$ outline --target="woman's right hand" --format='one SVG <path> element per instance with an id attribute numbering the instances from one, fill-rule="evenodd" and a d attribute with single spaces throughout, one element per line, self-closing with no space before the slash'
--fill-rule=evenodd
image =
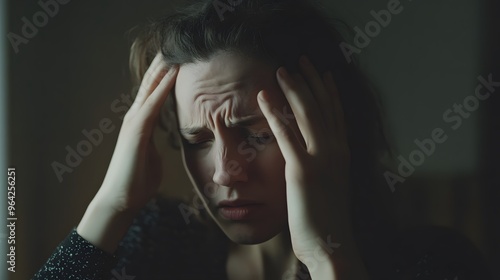
<path id="1" fill-rule="evenodd" d="M 110 205 L 117 211 L 137 211 L 145 205 L 157 191 L 162 175 L 161 160 L 153 142 L 152 134 L 157 122 L 160 110 L 175 82 L 177 67 L 168 68 L 160 52 L 154 59 L 146 72 L 137 95 L 133 104 L 125 115 L 114 152 L 109 167 L 102 185 L 95 198 Z"/>
<path id="2" fill-rule="evenodd" d="M 125 116 L 111 161 L 104 180 L 98 192 L 90 204 L 85 214 L 77 228 L 77 232 L 84 238 L 98 247 L 111 253 L 115 250 L 123 236 L 130 226 L 139 211 L 153 196 L 158 190 L 162 175 L 161 159 L 154 145 L 152 135 L 158 120 L 160 111 L 174 85 L 178 70 L 178 66 L 167 67 L 162 55 L 158 53 L 145 74 L 136 98 L 133 104 Z"/>

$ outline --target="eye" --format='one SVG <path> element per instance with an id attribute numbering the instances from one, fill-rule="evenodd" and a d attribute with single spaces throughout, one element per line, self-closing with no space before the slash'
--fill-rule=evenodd
<path id="1" fill-rule="evenodd" d="M 191 140 L 191 141 L 186 139 L 182 137 L 182 140 L 186 146 L 189 146 L 195 148 L 202 148 L 207 146 L 214 140 L 209 139 L 205 140 Z"/>

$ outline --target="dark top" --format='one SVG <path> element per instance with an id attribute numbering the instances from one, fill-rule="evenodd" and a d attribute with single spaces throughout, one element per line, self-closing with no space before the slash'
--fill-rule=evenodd
<path id="1" fill-rule="evenodd" d="M 35 275 L 33 279 L 103 279 L 107 280 L 206 279 L 226 279 L 226 261 L 229 241 L 220 230 L 209 223 L 203 223 L 195 218 L 191 207 L 182 202 L 158 197 L 150 202 L 140 213 L 121 242 L 114 255 L 106 253 L 79 236 L 75 227 L 55 250 L 47 261 Z M 378 260 L 373 262 L 366 261 L 367 267 L 372 275 L 372 279 L 410 279 L 469 280 L 491 279 L 487 267 L 480 254 L 469 241 L 451 230 L 439 228 L 424 228 L 410 231 L 393 238 L 393 243 L 378 247 L 386 250 L 365 254 L 365 258 Z"/>

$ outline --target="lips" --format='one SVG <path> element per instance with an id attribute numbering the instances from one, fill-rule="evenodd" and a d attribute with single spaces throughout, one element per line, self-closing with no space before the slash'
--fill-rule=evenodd
<path id="1" fill-rule="evenodd" d="M 238 199 L 236 200 L 231 200 L 233 201 L 225 200 L 224 200 L 218 203 L 218 207 L 238 207 L 250 205 L 258 205 L 262 204 L 255 201 Z"/>
<path id="2" fill-rule="evenodd" d="M 219 214 L 224 218 L 228 220 L 235 221 L 239 221 L 246 220 L 250 219 L 257 214 L 258 211 L 262 208 L 263 204 L 258 202 L 247 200 L 235 200 L 231 201 L 225 200 L 218 203 Z"/>

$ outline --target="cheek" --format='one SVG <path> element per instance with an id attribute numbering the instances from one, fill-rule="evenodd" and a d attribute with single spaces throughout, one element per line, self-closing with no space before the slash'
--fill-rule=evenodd
<path id="1" fill-rule="evenodd" d="M 191 182 L 199 196 L 203 197 L 202 200 L 206 207 L 210 208 L 211 201 L 219 193 L 219 189 L 217 185 L 212 181 L 213 172 L 211 172 L 213 166 L 213 162 L 207 160 L 207 157 L 199 154 L 199 151 L 192 151 L 183 148 L 182 153 L 184 164 L 185 169 L 190 178 Z"/>
<path id="2" fill-rule="evenodd" d="M 285 180 L 285 162 L 277 143 L 274 143 L 267 146 L 264 151 L 259 151 L 254 161 L 249 163 L 251 167 L 254 178 L 257 178 L 259 184 L 264 186 L 266 192 L 276 192 L 284 190 Z"/>
<path id="3" fill-rule="evenodd" d="M 213 163 L 212 163 L 208 159 L 204 152 L 196 151 L 183 147 L 182 151 L 182 155 L 184 162 L 184 166 L 189 176 L 195 181 L 197 186 L 206 182 L 209 178 L 211 181 L 210 171 L 212 168 Z"/>
<path id="4" fill-rule="evenodd" d="M 286 220 L 287 214 L 286 184 L 285 173 L 285 161 L 277 143 L 268 146 L 265 150 L 260 152 L 255 162 L 256 170 L 255 169 L 256 174 L 255 178 L 257 178 L 255 183 L 258 187 L 259 196 L 266 202 L 269 209 L 269 218 L 276 222 Z"/>
<path id="5" fill-rule="evenodd" d="M 284 173 L 284 166 L 285 162 L 280 150 L 277 144 L 273 143 L 274 144 L 266 146 L 265 150 L 259 152 L 257 158 L 256 156 L 256 161 L 260 167 L 259 171 L 266 174 L 273 174 L 272 178 L 273 177 L 277 178 L 281 177 Z"/>

